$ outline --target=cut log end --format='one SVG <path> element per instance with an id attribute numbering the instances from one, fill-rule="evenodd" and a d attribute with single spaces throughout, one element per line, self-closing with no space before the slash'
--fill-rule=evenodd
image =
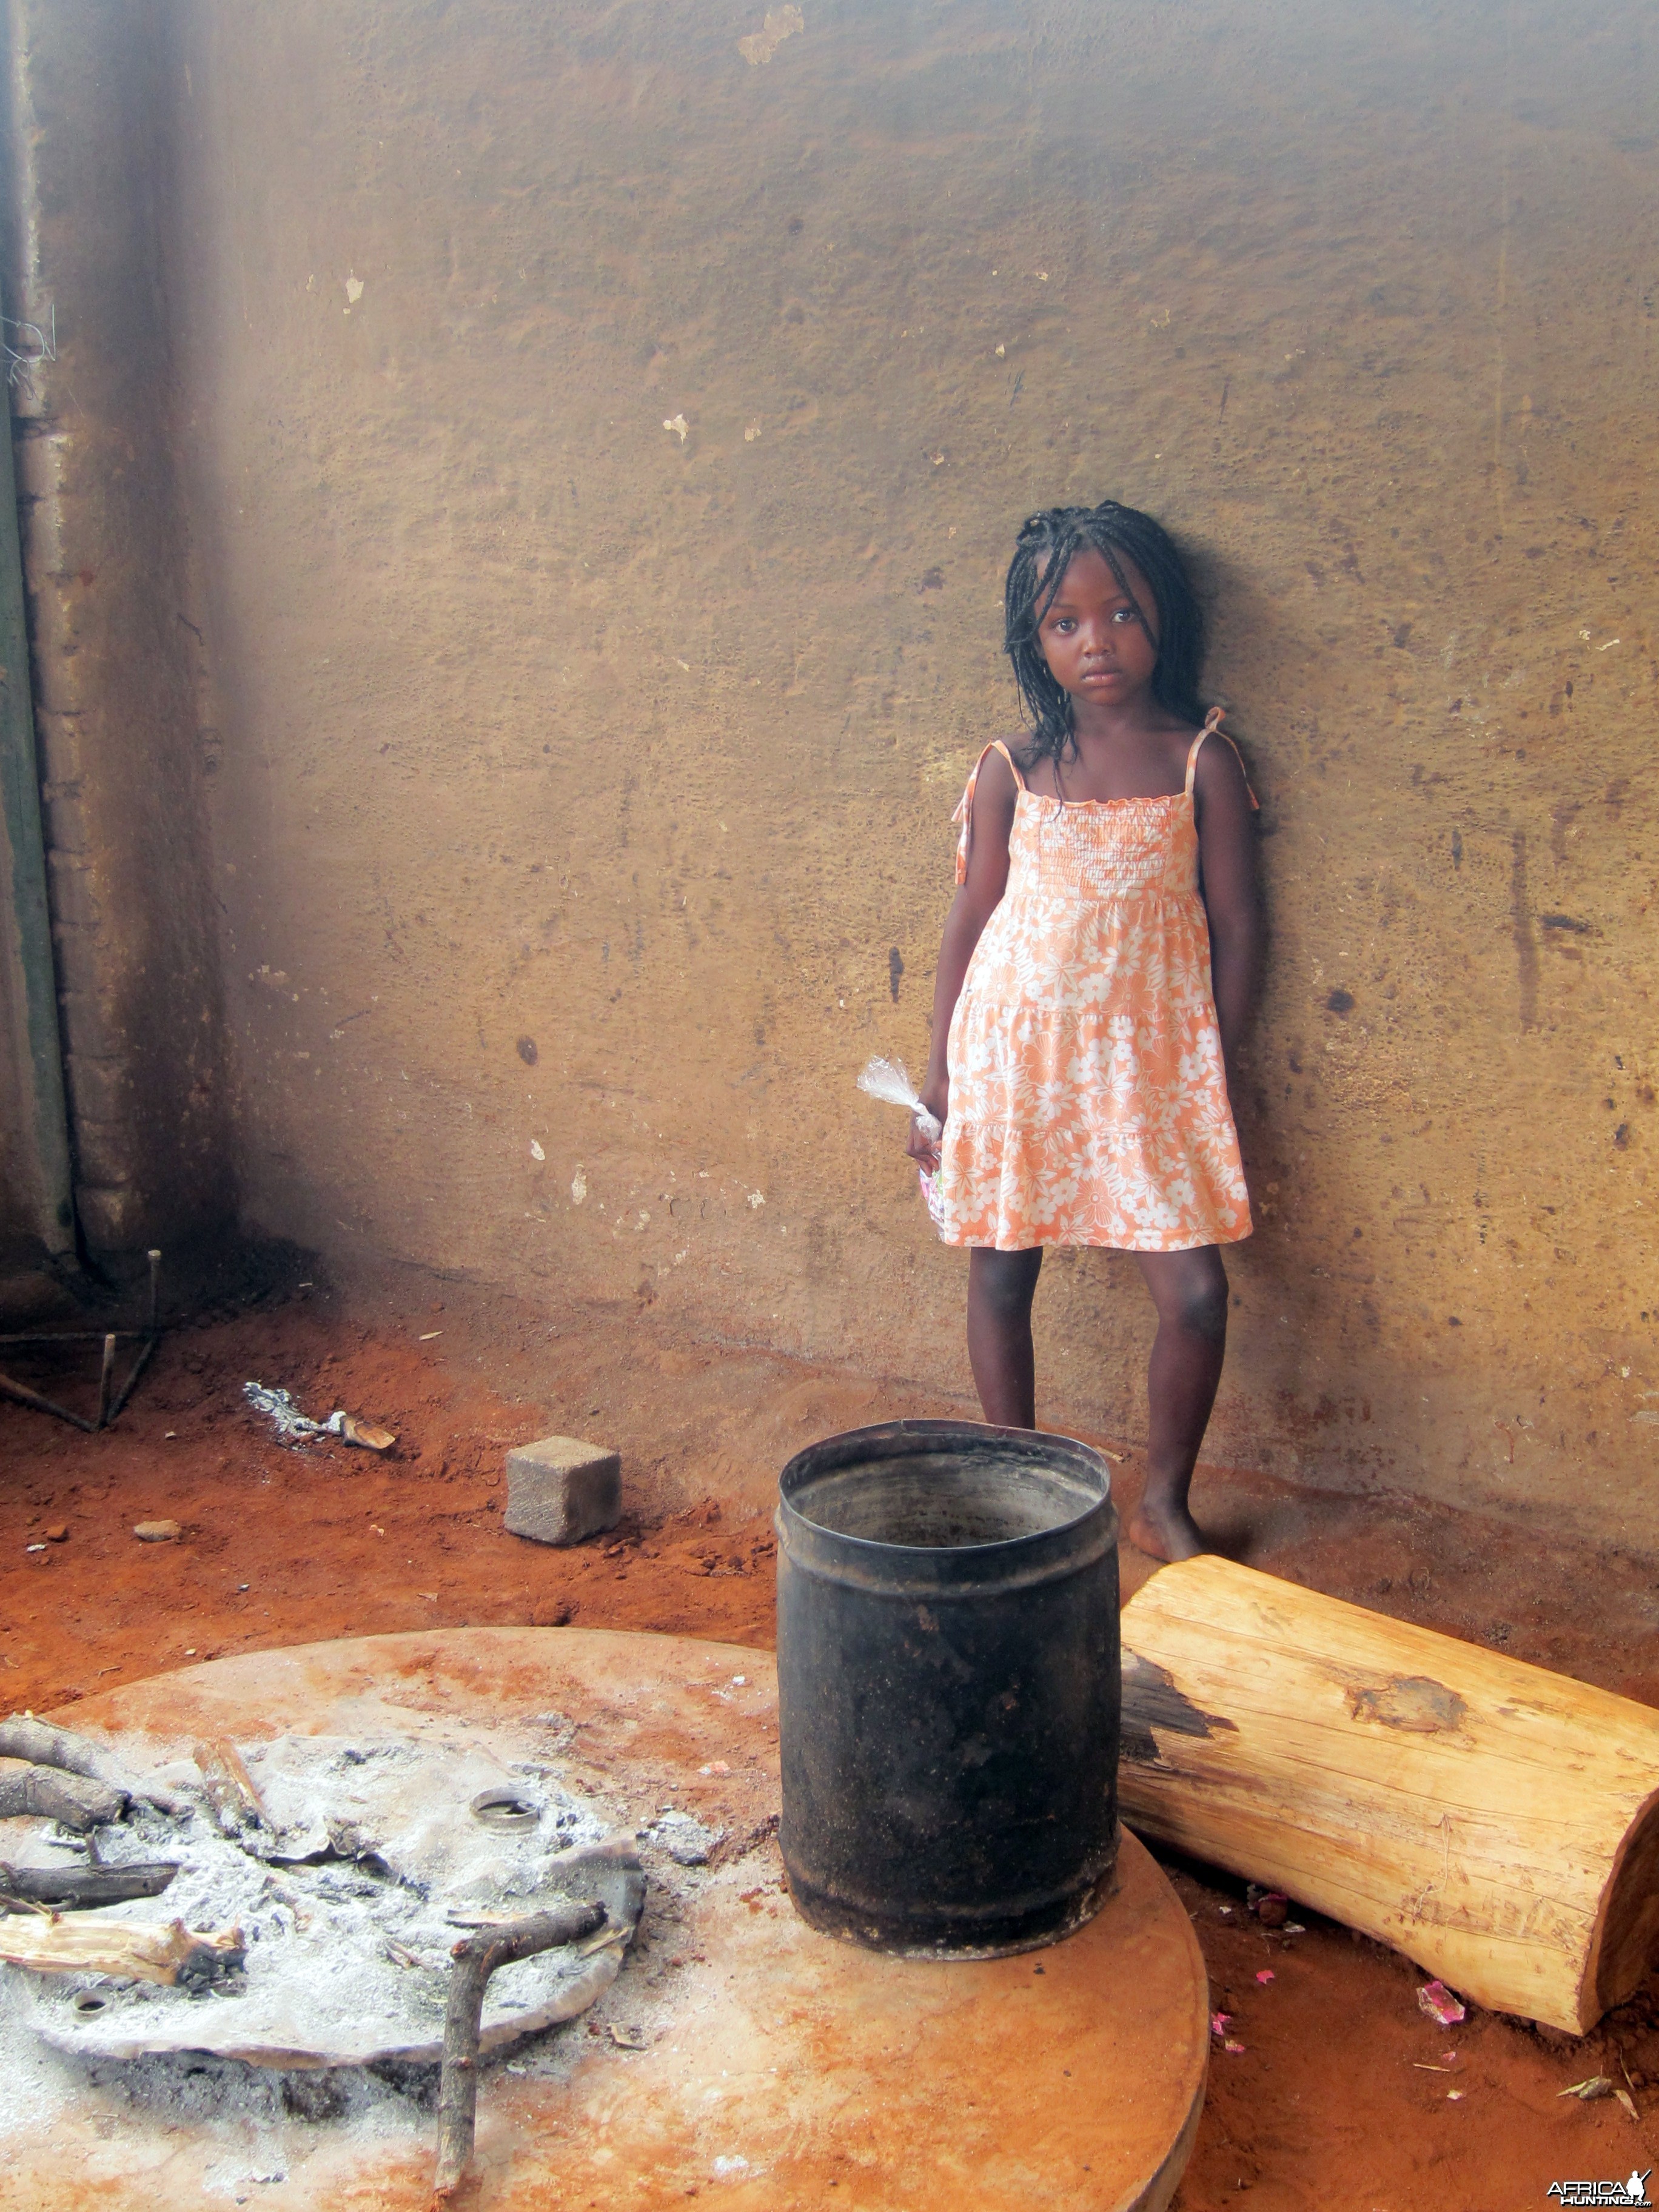
<path id="1" fill-rule="evenodd" d="M 1585 2028 L 1635 1994 L 1659 1952 L 1659 1791 L 1656 1791 L 1631 1827 L 1621 1845 L 1604 1893 L 1599 1924 L 1593 1939 L 1581 2009 Z"/>

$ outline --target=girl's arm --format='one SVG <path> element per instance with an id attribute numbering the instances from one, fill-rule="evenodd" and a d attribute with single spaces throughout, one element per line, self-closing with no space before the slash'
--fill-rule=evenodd
<path id="1" fill-rule="evenodd" d="M 941 1125 L 948 1119 L 949 1093 L 948 1039 L 952 1016 L 974 950 L 989 918 L 1005 893 L 1009 869 L 1009 844 L 1018 790 L 1013 775 L 1002 754 L 993 750 L 986 757 L 976 779 L 970 813 L 966 878 L 957 892 L 945 922 L 937 969 L 928 1066 L 919 1096 Z M 913 1120 L 907 1146 L 912 1157 L 931 1170 L 938 1165 L 938 1146 L 923 1137 Z"/>
<path id="2" fill-rule="evenodd" d="M 1256 880 L 1255 838 L 1249 789 L 1240 762 L 1230 744 L 1211 742 L 1201 750 L 1195 779 L 1201 889 L 1210 928 L 1212 991 L 1230 1085 L 1234 1090 L 1237 1054 L 1249 1027 L 1258 988 L 1264 936 Z"/>

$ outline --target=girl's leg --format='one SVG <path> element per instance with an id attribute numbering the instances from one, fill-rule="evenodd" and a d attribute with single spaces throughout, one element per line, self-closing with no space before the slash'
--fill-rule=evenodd
<path id="1" fill-rule="evenodd" d="M 1030 1315 L 1042 1257 L 1041 1248 L 1012 1253 L 976 1247 L 970 1251 L 968 1308 L 968 1347 L 972 1372 L 986 1422 L 998 1425 L 1026 1428 L 1035 1427 L 1034 1354 Z"/>
<path id="2" fill-rule="evenodd" d="M 1215 1396 L 1224 1357 L 1228 1297 L 1227 1280 L 1218 1249 L 1214 1246 L 1181 1252 L 1136 1254 L 1136 1259 L 1156 1305 L 1159 1322 L 1148 1366 L 1149 1436 L 1145 1491 L 1127 1532 L 1137 1548 L 1167 1562 L 1192 1557 L 1206 1547 L 1188 1509 L 1188 1490 Z"/>

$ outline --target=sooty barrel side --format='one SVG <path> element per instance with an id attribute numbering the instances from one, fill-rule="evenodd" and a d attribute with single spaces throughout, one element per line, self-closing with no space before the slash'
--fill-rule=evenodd
<path id="1" fill-rule="evenodd" d="M 1098 1454 L 1066 1438 L 958 1422 L 909 1421 L 849 1432 L 808 1448 L 783 1471 L 778 1513 L 778 1661 L 782 1787 L 781 1846 L 794 1904 L 811 1924 L 880 1948 L 920 1956 L 988 1956 L 1053 1941 L 1088 1918 L 1109 1893 L 1117 1845 L 1116 1790 L 1120 1687 L 1116 1522 L 1107 1466 Z"/>

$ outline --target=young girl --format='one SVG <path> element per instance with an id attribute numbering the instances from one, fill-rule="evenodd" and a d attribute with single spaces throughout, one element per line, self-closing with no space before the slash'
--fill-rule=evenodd
<path id="1" fill-rule="evenodd" d="M 1203 644 L 1201 615 L 1175 544 L 1152 517 L 1109 502 L 1040 513 L 1023 526 L 1006 584 L 1006 646 L 1033 731 L 1028 740 L 987 747 L 963 793 L 957 883 L 938 965 L 930 1060 L 921 1097 L 945 1128 L 936 1147 L 912 1123 L 910 1153 L 938 1174 L 945 1242 L 970 1247 L 967 1345 L 984 1419 L 995 1425 L 1036 1425 L 1031 1305 L 1045 1247 L 1098 1244 L 1133 1252 L 1158 1316 L 1148 1373 L 1150 1424 L 1145 1493 L 1127 1532 L 1139 1548 L 1169 1561 L 1203 1549 L 1187 1495 L 1223 1365 L 1229 1288 L 1218 1248 L 1250 1234 L 1250 1213 L 1229 1095 L 1227 1073 L 1249 1020 L 1261 947 L 1249 786 L 1231 740 L 1212 743 L 1222 710 L 1203 711 L 1196 690 Z"/>

